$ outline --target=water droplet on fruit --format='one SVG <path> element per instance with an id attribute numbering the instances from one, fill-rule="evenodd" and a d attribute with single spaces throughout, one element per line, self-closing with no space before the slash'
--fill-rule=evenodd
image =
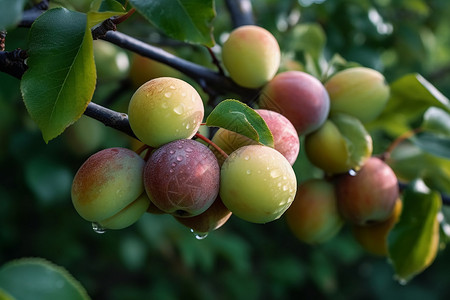
<path id="1" fill-rule="evenodd" d="M 192 229 L 189 230 L 194 234 L 194 235 L 197 240 L 200 240 L 205 239 L 208 235 L 208 233 L 200 233 L 196 232 Z"/>
<path id="2" fill-rule="evenodd" d="M 250 175 L 251 174 L 251 170 L 248 170 L 247 169 L 246 174 Z"/>
<path id="3" fill-rule="evenodd" d="M 357 173 L 354 169 L 350 169 L 348 172 L 350 176 L 356 176 Z"/>
<path id="4" fill-rule="evenodd" d="M 186 129 L 189 129 L 190 128 L 190 124 L 189 123 L 186 125 Z"/>
<path id="5" fill-rule="evenodd" d="M 281 173 L 279 169 L 275 169 L 270 172 L 270 175 L 272 178 L 276 178 L 281 176 Z"/>
<path id="6" fill-rule="evenodd" d="M 189 153 L 190 153 L 194 151 L 192 148 L 189 147 L 184 150 Z"/>
<path id="7" fill-rule="evenodd" d="M 176 163 L 174 162 L 170 165 L 173 167 L 177 166 L 176 165 Z"/>
<path id="8" fill-rule="evenodd" d="M 167 92 L 163 95 L 167 98 L 170 98 L 172 96 L 172 92 Z"/>
<path id="9" fill-rule="evenodd" d="M 290 188 L 286 185 L 284 185 L 282 188 L 283 191 L 286 191 Z"/>
<path id="10" fill-rule="evenodd" d="M 180 115 L 184 112 L 184 108 L 182 104 L 178 105 L 177 107 L 175 107 L 173 111 L 177 114 Z"/>
<path id="11" fill-rule="evenodd" d="M 244 159 L 245 160 L 249 160 L 250 157 L 249 156 L 245 156 Z"/>
<path id="12" fill-rule="evenodd" d="M 182 162 L 183 158 L 182 156 L 178 156 L 177 155 L 176 160 L 180 162 L 181 160 Z"/>
<path id="13" fill-rule="evenodd" d="M 99 224 L 95 222 L 92 222 L 92 228 L 94 231 L 95 232 L 99 234 L 102 234 L 106 232 L 106 229 L 104 228 Z"/>
<path id="14" fill-rule="evenodd" d="M 162 104 L 162 108 L 164 109 L 168 108 L 168 103 L 167 102 L 163 102 Z"/>
<path id="15" fill-rule="evenodd" d="M 175 171 L 172 169 L 170 169 L 169 172 L 172 173 Z"/>
<path id="16" fill-rule="evenodd" d="M 170 154 L 174 154 L 175 151 L 174 150 L 170 150 L 169 152 Z"/>
<path id="17" fill-rule="evenodd" d="M 173 90 L 177 89 L 176 88 L 176 87 L 172 85 L 171 84 L 169 88 Z"/>

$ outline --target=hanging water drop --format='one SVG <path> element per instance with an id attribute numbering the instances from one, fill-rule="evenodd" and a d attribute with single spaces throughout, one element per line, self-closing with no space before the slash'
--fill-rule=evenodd
<path id="1" fill-rule="evenodd" d="M 94 231 L 95 232 L 99 234 L 102 234 L 106 232 L 106 229 L 104 228 L 99 224 L 95 222 L 92 222 L 92 228 Z"/>
<path id="2" fill-rule="evenodd" d="M 167 92 L 163 95 L 167 98 L 170 98 L 172 94 L 172 92 Z"/>
<path id="3" fill-rule="evenodd" d="M 201 240 L 204 239 L 208 236 L 208 233 L 202 233 L 196 232 L 192 229 L 189 230 L 194 234 L 194 235 L 197 240 Z"/>
<path id="4" fill-rule="evenodd" d="M 350 169 L 348 172 L 350 176 L 356 176 L 357 173 L 354 169 Z"/>

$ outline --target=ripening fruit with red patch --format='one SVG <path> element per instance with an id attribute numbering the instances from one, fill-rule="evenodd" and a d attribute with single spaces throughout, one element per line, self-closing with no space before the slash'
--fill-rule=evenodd
<path id="1" fill-rule="evenodd" d="M 146 164 L 144 171 L 144 183 L 147 194 L 154 205 L 164 212 L 180 217 L 191 217 L 201 214 L 209 208 L 217 197 L 219 189 L 220 173 L 220 169 L 216 158 L 210 149 L 206 146 L 196 141 L 188 139 L 184 139 L 171 142 L 155 150 L 151 155 Z"/>
<path id="2" fill-rule="evenodd" d="M 223 45 L 222 50 L 222 56 L 223 62 L 231 77 L 236 83 L 244 87 L 251 88 L 259 88 L 274 77 L 279 67 L 281 55 L 278 43 L 274 36 L 268 31 L 261 27 L 253 25 L 245 25 L 237 28 L 231 32 L 228 38 Z"/>
<path id="3" fill-rule="evenodd" d="M 325 180 L 317 179 L 311 179 L 299 185 L 294 201 L 286 212 L 286 220 L 289 227 L 293 234 L 300 240 L 309 244 L 316 244 L 326 242 L 337 234 L 345 223 L 339 212 L 333 184 Z"/>
<path id="4" fill-rule="evenodd" d="M 335 183 L 339 209 L 344 218 L 353 224 L 360 225 L 366 225 L 387 220 L 391 215 L 399 195 L 398 181 L 396 176 L 392 169 L 385 162 L 380 159 L 375 157 L 370 157 L 361 169 L 355 174 L 348 173 L 337 176 Z"/>
<path id="5" fill-rule="evenodd" d="M 298 71 L 288 71 L 278 74 L 264 86 L 259 99 L 259 106 L 264 109 L 272 110 L 282 114 L 293 124 L 299 135 L 307 134 L 321 127 L 328 117 L 330 105 L 330 100 L 327 91 L 321 82 L 316 78 L 304 72 Z"/>
<path id="6" fill-rule="evenodd" d="M 129 149 L 121 148 L 109 148 L 100 151 L 94 154 L 87 159 L 79 169 L 75 176 L 73 181 L 71 195 L 73 204 L 78 213 L 85 219 L 89 221 L 98 223 L 102 228 L 118 229 L 126 227 L 137 221 L 147 209 L 149 205 L 149 199 L 145 194 L 143 182 L 143 172 L 145 161 L 137 154 Z"/>

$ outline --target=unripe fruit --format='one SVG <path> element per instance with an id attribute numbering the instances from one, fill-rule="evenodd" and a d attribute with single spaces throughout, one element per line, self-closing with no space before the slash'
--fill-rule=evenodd
<path id="1" fill-rule="evenodd" d="M 189 217 L 199 215 L 208 209 L 212 204 L 218 195 L 220 179 L 220 169 L 217 161 L 214 155 L 208 147 L 196 141 L 187 139 L 174 141 L 159 148 L 152 153 L 146 164 L 144 171 L 144 181 L 145 189 L 152 203 L 164 212 L 181 217 Z"/>
<path id="2" fill-rule="evenodd" d="M 324 123 L 324 125 L 316 131 L 306 136 L 304 143 L 305 145 L 305 150 L 309 160 L 316 166 L 328 173 L 334 174 L 339 173 L 344 173 L 352 169 L 357 171 L 369 158 L 372 154 L 373 147 L 372 144 L 372 138 L 358 119 L 352 116 L 343 114 L 336 114 Z"/>
<path id="3" fill-rule="evenodd" d="M 261 109 L 254 110 L 264 119 L 273 136 L 274 142 L 274 149 L 280 152 L 288 160 L 291 165 L 295 164 L 299 151 L 300 145 L 299 138 L 295 129 L 290 121 L 285 117 L 277 112 Z M 229 154 L 241 147 L 247 145 L 255 145 L 259 143 L 242 135 L 226 129 L 220 128 L 215 134 L 211 141 L 221 148 L 225 153 Z M 221 161 L 223 156 L 217 154 L 218 159 L 222 164 L 224 159 Z"/>
<path id="4" fill-rule="evenodd" d="M 149 201 L 147 197 L 141 196 L 144 192 L 143 179 L 142 175 L 145 163 L 143 159 L 137 154 L 129 149 L 121 148 L 109 148 L 100 151 L 90 156 L 80 168 L 74 177 L 71 194 L 73 204 L 78 213 L 85 219 L 89 221 L 98 223 L 106 228 L 117 229 L 126 227 L 132 224 L 146 211 Z"/>
<path id="5" fill-rule="evenodd" d="M 336 192 L 339 210 L 345 219 L 354 224 L 361 225 L 366 225 L 387 220 L 391 215 L 399 194 L 398 182 L 395 174 L 389 166 L 379 158 L 371 157 L 356 175 L 347 174 L 339 175 L 336 179 Z"/>
<path id="6" fill-rule="evenodd" d="M 272 221 L 279 218 L 291 204 L 294 198 L 297 186 L 295 174 L 291 166 L 284 156 L 274 149 L 266 146 L 258 145 L 250 145 L 239 148 L 235 151 L 227 158 L 222 166 L 221 172 L 220 197 L 227 208 L 238 217 L 250 222 L 259 223 L 264 223 Z"/>
<path id="7" fill-rule="evenodd" d="M 98 80 L 101 81 L 108 81 L 119 80 L 125 78 L 128 72 L 130 64 L 129 59 L 123 49 L 111 43 L 101 40 L 95 40 L 93 44 L 93 48 Z"/>
<path id="8" fill-rule="evenodd" d="M 390 231 L 398 221 L 401 214 L 402 208 L 402 201 L 398 198 L 391 216 L 385 221 L 365 226 L 353 225 L 352 230 L 353 235 L 360 245 L 368 252 L 375 255 L 382 256 L 388 256 L 388 251 L 387 238 Z"/>
<path id="9" fill-rule="evenodd" d="M 168 77 L 181 78 L 182 74 L 178 70 L 174 69 L 167 65 L 149 58 L 139 55 L 134 53 L 131 59 L 131 62 L 129 74 L 129 78 L 134 88 L 139 88 L 143 84 L 149 80 L 161 77 Z"/>
<path id="10" fill-rule="evenodd" d="M 364 123 L 374 120 L 380 115 L 386 104 L 389 98 L 390 90 L 388 85 L 385 80 L 384 76 L 379 72 L 370 68 L 360 67 L 356 67 L 343 70 L 335 74 L 325 83 L 325 87 L 329 93 L 331 106 L 330 107 L 330 113 L 344 113 L 352 115 L 358 118 Z"/>
<path id="11" fill-rule="evenodd" d="M 259 106 L 264 109 L 272 110 L 282 114 L 293 124 L 299 135 L 307 134 L 321 127 L 328 117 L 330 102 L 328 94 L 323 85 L 318 79 L 304 72 L 298 71 L 288 71 L 276 75 L 263 89 L 259 99 Z"/>
<path id="12" fill-rule="evenodd" d="M 227 222 L 230 217 L 232 213 L 226 207 L 223 203 L 219 196 L 210 207 L 206 211 L 199 215 L 191 217 L 175 217 L 176 220 L 185 226 L 191 229 L 191 231 L 197 234 L 206 234 L 219 228 Z"/>
<path id="13" fill-rule="evenodd" d="M 130 125 L 134 133 L 143 143 L 156 148 L 167 143 L 178 139 L 191 138 L 197 131 L 203 118 L 204 110 L 202 99 L 195 89 L 188 83 L 179 79 L 167 77 L 161 77 L 149 81 L 144 84 L 135 92 L 130 101 L 128 111 Z"/>
<path id="14" fill-rule="evenodd" d="M 333 184 L 324 180 L 315 179 L 311 179 L 299 185 L 294 201 L 286 212 L 286 220 L 289 227 L 293 234 L 300 240 L 306 243 L 313 244 L 322 243 L 330 239 L 336 235 L 344 224 L 343 219 L 339 213 Z"/>
<path id="15" fill-rule="evenodd" d="M 278 43 L 274 36 L 264 28 L 252 25 L 247 25 L 239 27 L 230 33 L 229 37 L 223 45 L 222 52 L 223 62 L 231 77 L 236 83 L 244 87 L 251 88 L 257 88 L 262 86 L 274 76 L 279 68 L 281 55 Z"/>

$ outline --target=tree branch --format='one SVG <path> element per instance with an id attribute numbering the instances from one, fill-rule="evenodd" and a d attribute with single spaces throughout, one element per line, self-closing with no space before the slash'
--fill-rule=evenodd
<path id="1" fill-rule="evenodd" d="M 26 71 L 27 67 L 24 61 L 27 57 L 26 51 L 19 49 L 10 52 L 6 51 L 0 51 L 0 71 L 8 74 L 21 80 L 22 74 Z"/>
<path id="2" fill-rule="evenodd" d="M 108 31 L 104 36 L 100 38 L 143 56 L 153 59 L 176 69 L 193 79 L 201 85 L 205 84 L 219 93 L 224 94 L 234 93 L 243 97 L 245 99 L 240 99 L 241 101 L 248 102 L 254 99 L 258 95 L 258 90 L 245 88 L 234 83 L 231 79 L 200 65 L 191 62 L 178 57 L 157 47 L 148 44 L 120 32 L 114 31 Z"/>
<path id="3" fill-rule="evenodd" d="M 226 5 L 231 17 L 234 27 L 237 27 L 245 25 L 251 25 L 255 24 L 252 7 L 251 0 L 226 0 Z"/>
<path id="4" fill-rule="evenodd" d="M 23 27 L 30 27 L 35 20 L 43 13 L 49 8 L 49 2 L 48 0 L 44 0 L 42 1 L 31 8 L 27 10 L 26 9 L 23 13 L 22 19 L 18 26 Z"/>

